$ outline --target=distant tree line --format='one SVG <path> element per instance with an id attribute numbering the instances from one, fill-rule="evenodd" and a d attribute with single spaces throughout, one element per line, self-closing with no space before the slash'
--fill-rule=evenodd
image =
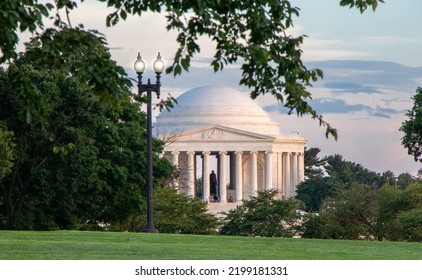
<path id="1" fill-rule="evenodd" d="M 344 160 L 340 155 L 327 156 L 322 159 L 318 158 L 319 148 L 311 148 L 305 152 L 313 155 L 313 160 L 308 161 L 306 170 L 313 171 L 306 174 L 307 180 L 298 186 L 296 198 L 304 202 L 305 210 L 312 213 L 303 228 L 303 237 L 320 238 L 355 239 L 398 240 L 422 241 L 422 180 L 407 173 L 403 173 L 396 177 L 390 170 L 381 174 L 371 171 L 356 163 Z"/>
<path id="2" fill-rule="evenodd" d="M 219 233 L 230 235 L 283 237 L 300 236 L 304 238 L 335 239 L 356 239 L 410 241 L 422 241 L 422 180 L 405 173 L 395 177 L 391 171 L 386 171 L 381 174 L 371 171 L 356 163 L 344 160 L 341 155 L 334 155 L 322 158 L 318 157 L 320 148 L 311 148 L 305 150 L 305 175 L 307 179 L 298 185 L 296 197 L 285 200 L 276 199 L 277 191 L 273 190 L 261 192 L 256 196 L 244 201 L 242 205 L 226 213 Z"/>

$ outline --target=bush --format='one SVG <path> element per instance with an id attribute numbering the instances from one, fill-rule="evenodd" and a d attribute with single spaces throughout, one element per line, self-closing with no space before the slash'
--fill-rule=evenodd
<path id="1" fill-rule="evenodd" d="M 17 230 L 58 230 L 59 228 L 56 223 L 53 222 L 52 218 L 46 215 L 43 211 L 37 210 L 25 210 L 15 214 L 5 217 L 0 225 L 0 229 Z"/>
<path id="2" fill-rule="evenodd" d="M 193 198 L 182 194 L 177 193 L 177 190 L 173 188 L 157 188 L 154 192 L 154 225 L 157 230 L 162 233 L 198 234 L 215 234 L 220 221 L 213 215 L 207 212 L 207 203 L 204 202 L 197 198 Z M 146 224 L 146 214 L 142 214 L 130 222 L 137 225 L 134 226 L 140 231 Z"/>
<path id="3" fill-rule="evenodd" d="M 396 233 L 399 240 L 404 240 L 418 242 L 422 242 L 422 208 L 414 209 L 404 212 L 400 213 L 397 218 L 397 229 Z"/>
<path id="4" fill-rule="evenodd" d="M 230 210 L 228 213 L 224 213 L 223 224 L 219 232 L 223 235 L 256 236 L 279 237 L 292 237 L 300 230 L 301 215 L 299 210 L 304 206 L 301 202 L 295 199 L 281 200 L 275 198 L 278 193 L 276 190 L 261 191 L 254 197 L 247 200 L 243 200 L 243 204 L 234 209 Z"/>
<path id="5" fill-rule="evenodd" d="M 5 230 L 3 229 L 14 230 L 34 230 L 33 226 L 34 216 L 32 212 L 30 211 L 21 211 L 21 212 L 4 217 L 4 218 L 0 226 L 0 229 Z"/>

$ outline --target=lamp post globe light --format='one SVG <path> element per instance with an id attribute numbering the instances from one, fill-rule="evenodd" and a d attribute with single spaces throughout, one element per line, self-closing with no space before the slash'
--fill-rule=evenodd
<path id="1" fill-rule="evenodd" d="M 145 64 L 140 55 L 140 53 L 138 53 L 137 59 L 134 64 L 134 68 L 138 78 L 138 95 L 142 95 L 143 91 L 147 93 L 147 181 L 147 226 L 141 231 L 152 233 L 158 233 L 158 230 L 154 228 L 153 219 L 153 189 L 152 182 L 153 178 L 152 173 L 152 103 L 152 92 L 156 93 L 158 99 L 160 94 L 160 78 L 165 66 L 161 58 L 160 54 L 159 52 L 157 58 L 153 64 L 153 68 L 156 75 L 156 83 L 152 84 L 149 78 L 146 85 L 142 83 L 142 76 L 145 69 Z"/>

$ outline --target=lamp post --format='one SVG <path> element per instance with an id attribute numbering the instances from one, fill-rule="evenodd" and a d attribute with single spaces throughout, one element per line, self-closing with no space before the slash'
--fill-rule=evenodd
<path id="1" fill-rule="evenodd" d="M 142 75 L 145 69 L 145 64 L 141 57 L 139 53 L 138 54 L 137 59 L 134 64 L 134 69 L 137 74 L 138 78 L 138 95 L 142 95 L 143 92 L 147 92 L 147 226 L 141 231 L 151 233 L 157 233 L 158 231 L 153 224 L 153 194 L 152 182 L 153 178 L 152 173 L 152 103 L 152 92 L 156 93 L 158 99 L 160 94 L 160 78 L 165 66 L 161 58 L 160 53 L 158 53 L 157 59 L 153 64 L 153 68 L 156 75 L 156 83 L 154 84 L 151 83 L 150 79 L 148 79 L 147 84 L 142 84 Z"/>

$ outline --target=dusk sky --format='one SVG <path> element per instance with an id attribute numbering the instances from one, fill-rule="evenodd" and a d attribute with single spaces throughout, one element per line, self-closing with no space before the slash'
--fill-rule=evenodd
<path id="1" fill-rule="evenodd" d="M 303 47 L 303 58 L 308 68 L 321 68 L 324 72 L 324 79 L 315 84 L 310 90 L 313 97 L 312 104 L 319 114 L 323 115 L 326 121 L 338 129 L 339 137 L 337 141 L 325 138 L 325 130 L 308 117 L 287 116 L 285 109 L 270 96 L 259 97 L 255 100 L 281 125 L 281 133 L 299 133 L 308 139 L 307 147 L 319 147 L 324 155 L 341 154 L 347 160 L 359 163 L 371 170 L 378 172 L 390 170 L 397 175 L 405 171 L 415 174 L 422 165 L 415 163 L 413 159 L 401 145 L 402 133 L 398 131 L 405 118 L 404 114 L 412 107 L 411 97 L 422 83 L 422 21 L 420 15 L 422 8 L 422 0 L 388 0 L 375 11 L 369 10 L 361 15 L 358 10 L 339 6 L 339 0 L 309 1 L 290 1 L 301 9 L 299 17 L 294 21 L 294 27 L 290 34 L 307 35 Z M 176 41 L 176 32 L 166 32 L 164 15 L 154 14 L 144 14 L 142 18 L 132 17 L 112 28 L 105 28 L 105 17 L 112 10 L 107 10 L 106 4 L 95 1 L 84 1 L 76 11 L 71 13 L 72 24 L 84 23 L 85 27 L 96 29 L 106 35 L 114 60 L 124 67 L 131 77 L 136 77 L 132 68 L 138 50 L 150 68 L 159 50 L 169 66 L 177 48 Z M 165 76 L 162 80 L 162 94 L 167 92 L 176 97 L 185 91 L 198 86 L 209 85 L 224 85 L 239 89 L 247 94 L 248 90 L 238 86 L 241 73 L 237 66 L 228 67 L 220 73 L 214 74 L 208 63 L 214 52 L 214 46 L 207 38 L 200 39 L 201 53 L 196 56 L 189 73 L 185 73 L 180 77 Z M 147 69 L 144 77 L 154 78 L 153 70 Z"/>

